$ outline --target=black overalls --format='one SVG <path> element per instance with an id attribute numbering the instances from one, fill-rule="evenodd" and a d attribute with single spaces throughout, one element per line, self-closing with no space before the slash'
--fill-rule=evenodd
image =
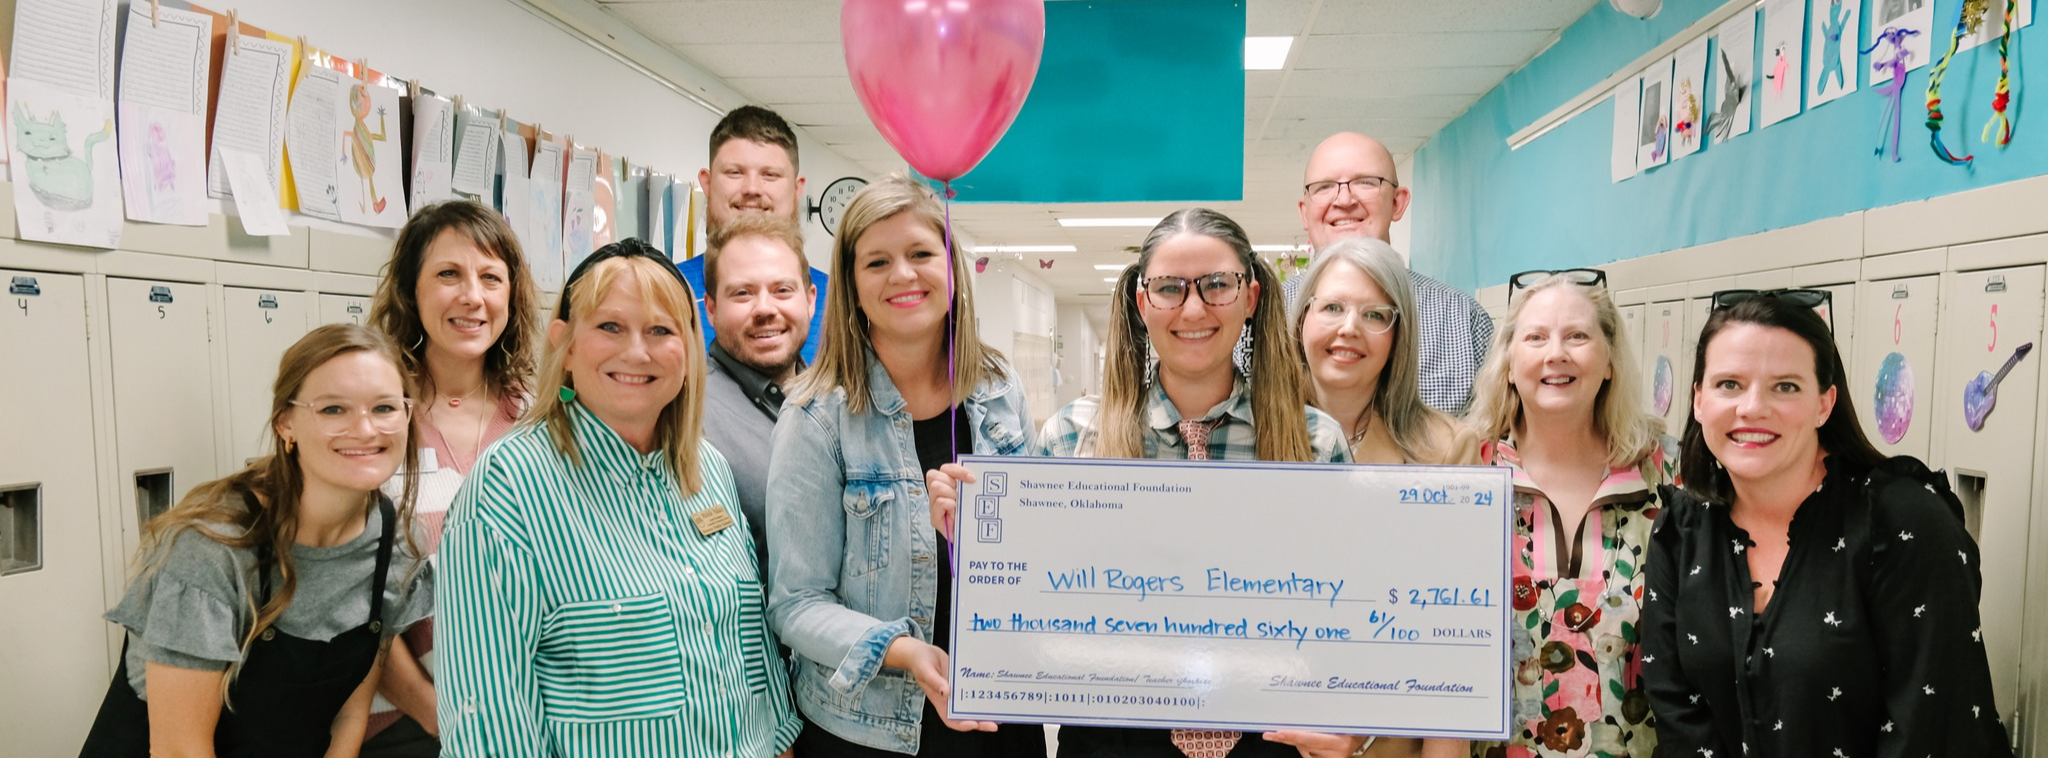
<path id="1" fill-rule="evenodd" d="M 329 744 L 333 719 L 370 673 L 379 652 L 386 581 L 393 547 L 395 515 L 391 501 L 379 496 L 382 525 L 374 571 L 369 617 L 366 622 L 325 642 L 296 638 L 270 626 L 250 648 L 228 693 L 233 710 L 223 706 L 214 735 L 215 753 L 222 758 L 321 758 Z M 136 695 L 128 677 L 125 642 L 121 661 L 81 753 L 81 758 L 148 758 L 150 729 L 146 702 Z M 259 608 L 270 599 L 270 569 L 273 559 L 268 543 L 258 546 Z M 252 511 L 258 507 L 249 493 L 242 493 Z"/>

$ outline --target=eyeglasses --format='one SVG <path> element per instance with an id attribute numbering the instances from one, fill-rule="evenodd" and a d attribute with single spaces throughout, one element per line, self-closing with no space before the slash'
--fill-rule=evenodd
<path id="1" fill-rule="evenodd" d="M 1249 277 L 1243 272 L 1215 272 L 1192 279 L 1172 276 L 1158 276 L 1141 279 L 1139 285 L 1154 308 L 1165 310 L 1178 309 L 1185 304 L 1190 289 L 1198 290 L 1201 301 L 1211 306 L 1226 306 L 1235 302 L 1244 283 Z"/>
<path id="2" fill-rule="evenodd" d="M 1795 307 L 1811 309 L 1822 309 L 1831 334 L 1833 330 L 1832 315 L 1832 293 L 1827 290 L 1800 288 L 1787 288 L 1770 290 L 1738 289 L 1717 291 L 1711 295 L 1712 309 L 1717 310 L 1732 307 L 1741 303 L 1762 298 L 1771 298 Z"/>
<path id="3" fill-rule="evenodd" d="M 289 405 L 310 410 L 314 415 L 314 428 L 327 437 L 341 436 L 355 429 L 360 419 L 367 418 L 373 431 L 387 434 L 400 432 L 407 429 L 414 402 L 407 399 L 386 399 L 365 406 L 343 401 L 304 402 L 295 400 L 288 401 Z"/>
<path id="4" fill-rule="evenodd" d="M 1353 314 L 1357 314 L 1366 331 L 1373 334 L 1381 334 L 1393 329 L 1400 313 L 1396 306 L 1381 304 L 1349 303 L 1341 300 L 1310 297 L 1311 306 L 1309 314 L 1326 326 L 1339 326 L 1346 322 Z"/>
<path id="5" fill-rule="evenodd" d="M 1572 284 L 1588 287 L 1603 287 L 1607 278 L 1605 272 L 1599 269 L 1587 268 L 1573 268 L 1553 270 L 1531 270 L 1519 272 L 1511 276 L 1509 297 L 1512 301 L 1513 291 L 1530 288 L 1552 277 L 1559 277 Z"/>
<path id="6" fill-rule="evenodd" d="M 1305 193 L 1312 198 L 1319 200 L 1326 200 L 1334 197 L 1339 188 L 1349 187 L 1355 197 L 1365 198 L 1374 196 L 1385 187 L 1399 187 L 1398 183 L 1389 178 L 1373 175 L 1366 175 L 1343 181 L 1333 181 L 1327 180 L 1308 183 L 1304 187 Z"/>
<path id="7" fill-rule="evenodd" d="M 692 303 L 697 301 L 693 289 L 674 261 L 660 250 L 637 238 L 627 238 L 599 248 L 577 265 L 566 281 L 559 299 L 557 319 L 568 321 L 568 309 L 572 301 L 571 290 L 597 263 L 613 258 L 643 257 L 658 262 L 675 277 Z M 690 317 L 695 317 L 695 308 L 688 308 Z"/>

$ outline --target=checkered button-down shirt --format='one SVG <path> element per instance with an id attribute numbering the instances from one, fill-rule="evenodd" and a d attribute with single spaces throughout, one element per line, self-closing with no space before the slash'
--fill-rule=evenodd
<path id="1" fill-rule="evenodd" d="M 1468 407 L 1477 370 L 1483 362 L 1494 335 L 1493 319 L 1472 296 L 1427 276 L 1410 271 L 1417 312 L 1414 316 L 1418 333 L 1420 393 L 1425 403 L 1436 409 L 1455 416 L 1462 415 Z M 1284 300 L 1291 305 L 1299 294 L 1302 278 L 1297 276 L 1283 282 Z"/>
<path id="2" fill-rule="evenodd" d="M 1216 422 L 1207 447 L 1212 460 L 1257 461 L 1251 398 L 1242 375 L 1236 381 L 1232 393 L 1197 420 Z M 1074 401 L 1050 418 L 1030 449 L 1030 454 L 1057 457 L 1094 457 L 1101 397 L 1093 395 Z M 1144 411 L 1143 458 L 1159 460 L 1187 459 L 1187 447 L 1177 428 L 1183 417 L 1167 397 L 1161 384 L 1155 380 L 1148 384 Z M 1351 461 L 1340 423 L 1325 413 L 1312 407 L 1306 407 L 1307 423 L 1314 455 L 1313 462 L 1342 463 Z"/>

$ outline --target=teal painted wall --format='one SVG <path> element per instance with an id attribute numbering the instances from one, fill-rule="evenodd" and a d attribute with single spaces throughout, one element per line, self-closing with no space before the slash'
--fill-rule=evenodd
<path id="1" fill-rule="evenodd" d="M 1859 91 L 1767 128 L 1759 129 L 1622 182 L 1612 183 L 1608 174 L 1613 115 L 1611 98 L 1519 150 L 1509 151 L 1506 138 L 1721 6 L 1725 0 L 1666 0 L 1662 12 L 1647 21 L 1623 16 L 1602 2 L 1564 32 L 1557 44 L 1505 80 L 1417 152 L 1410 182 L 1417 196 L 1412 212 L 1412 266 L 1467 291 L 1500 284 L 1515 270 L 1598 265 L 2048 173 L 2048 123 L 2026 119 L 2034 75 L 2048 70 L 2031 59 L 2048 53 L 2048 22 L 2022 29 L 2013 56 L 2014 138 L 2004 149 L 1980 142 L 1999 68 L 1995 44 L 1958 54 L 1943 85 L 1946 142 L 1953 149 L 1977 154 L 1973 168 L 1950 167 L 1936 159 L 1929 148 L 1923 103 L 1929 66 L 1908 73 L 1899 164 L 1873 155 L 1885 98 L 1870 89 L 1867 62 L 1858 68 Z M 1936 0 L 1935 23 L 1938 28 L 1961 0 Z M 1936 55 L 1947 48 L 1947 29 L 1935 30 Z M 1868 40 L 1869 2 L 1865 2 L 1863 39 Z"/>

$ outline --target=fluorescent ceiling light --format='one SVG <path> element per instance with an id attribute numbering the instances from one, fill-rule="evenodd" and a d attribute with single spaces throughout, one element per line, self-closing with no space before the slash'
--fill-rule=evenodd
<path id="1" fill-rule="evenodd" d="M 1133 264 L 1107 265 L 1098 264 L 1093 267 L 1099 271 L 1121 271 Z"/>
<path id="2" fill-rule="evenodd" d="M 1252 245 L 1253 252 L 1262 252 L 1266 253 L 1277 252 L 1299 252 L 1308 250 L 1309 246 L 1305 244 L 1300 244 L 1296 245 Z"/>
<path id="3" fill-rule="evenodd" d="M 1156 226 L 1164 217 L 1120 218 L 1097 217 L 1099 218 L 1059 218 L 1058 223 L 1064 227 L 1138 227 L 1147 228 Z"/>
<path id="4" fill-rule="evenodd" d="M 1117 277 L 1108 277 L 1103 279 L 1104 282 L 1109 283 L 1115 283 L 1120 279 Z"/>
<path id="5" fill-rule="evenodd" d="M 975 253 L 1068 253 L 1076 252 L 1077 248 L 1072 245 L 1024 245 L 1008 246 L 999 245 L 995 246 L 974 246 L 970 250 Z"/>
<path id="6" fill-rule="evenodd" d="M 1283 69 L 1294 38 L 1290 36 L 1278 37 L 1249 37 L 1245 38 L 1244 66 L 1245 70 L 1279 70 Z"/>

